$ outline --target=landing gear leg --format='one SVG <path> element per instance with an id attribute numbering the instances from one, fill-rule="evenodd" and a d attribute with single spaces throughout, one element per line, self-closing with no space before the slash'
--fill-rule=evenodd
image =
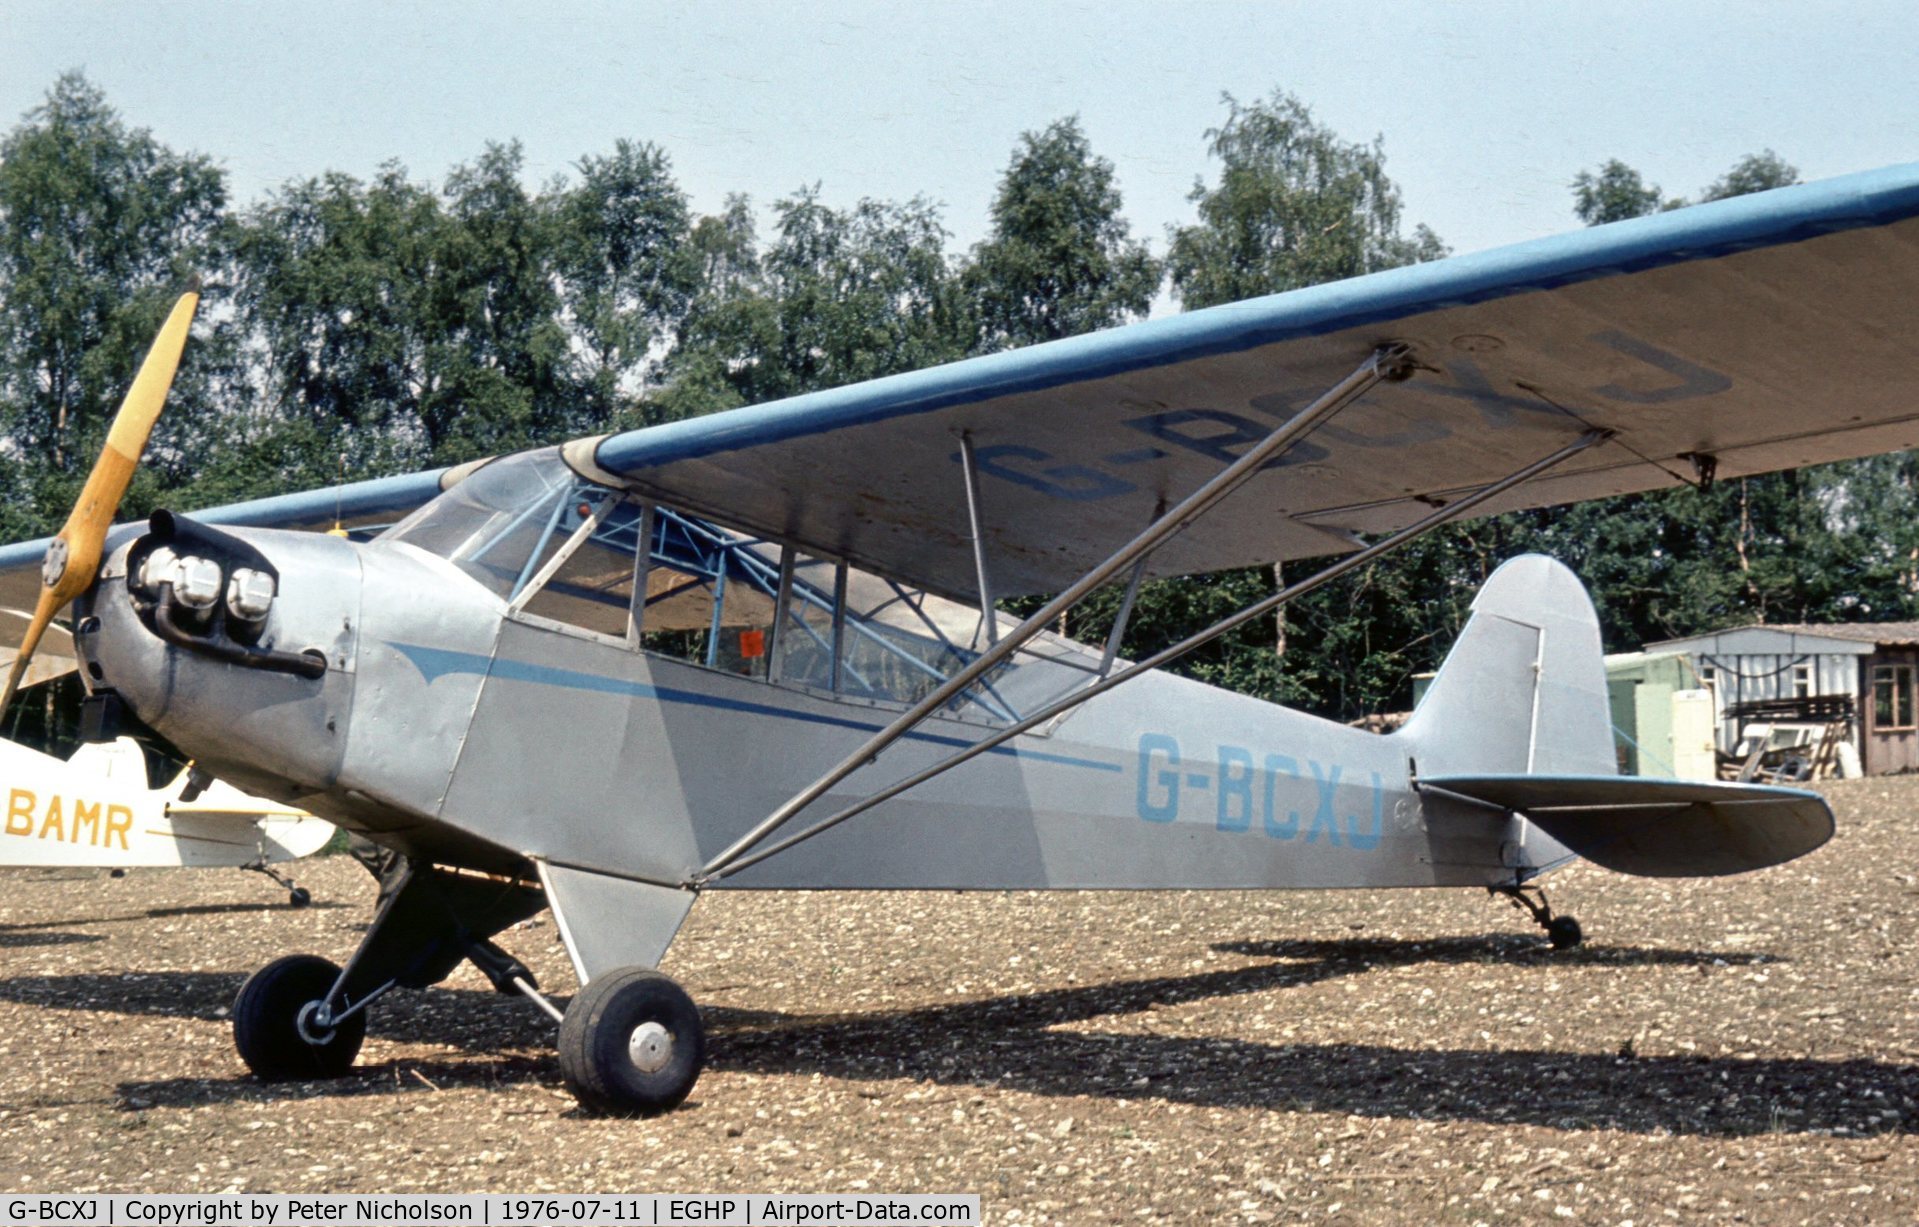
<path id="1" fill-rule="evenodd" d="M 546 902 L 536 884 L 444 872 L 431 866 L 408 868 L 344 970 L 314 956 L 294 956 L 266 966 L 244 985 L 233 1011 L 236 1047 L 248 1067 L 264 1078 L 338 1077 L 350 1068 L 365 1032 L 367 1007 L 394 987 L 424 988 L 442 980 L 475 949 L 503 976 L 530 981 L 530 973 L 486 939 L 544 908 Z"/>
<path id="2" fill-rule="evenodd" d="M 1490 894 L 1504 896 L 1514 907 L 1529 913 L 1533 919 L 1545 932 L 1552 949 L 1560 950 L 1575 948 L 1583 942 L 1583 935 L 1579 922 L 1571 915 L 1555 915 L 1542 889 L 1514 884 L 1488 888 Z"/>

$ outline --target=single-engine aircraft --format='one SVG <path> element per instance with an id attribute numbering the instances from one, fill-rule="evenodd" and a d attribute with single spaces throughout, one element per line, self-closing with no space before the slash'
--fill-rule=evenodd
<path id="1" fill-rule="evenodd" d="M 0 605 L 38 594 L 21 661 L 67 604 L 96 725 L 141 729 L 242 787 L 299 805 L 406 855 L 408 871 L 345 966 L 296 954 L 249 978 L 232 1011 L 240 1057 L 264 1078 L 343 1074 L 382 993 L 439 982 L 465 957 L 555 1017 L 563 1080 L 590 1111 L 657 1113 L 684 1100 L 704 1060 L 699 1011 L 656 966 L 700 892 L 721 888 L 1489 888 L 1524 904 L 1560 945 L 1579 936 L 1536 892 L 1540 875 L 1579 856 L 1632 875 L 1713 875 L 1771 866 L 1818 848 L 1834 830 L 1830 809 L 1807 791 L 1617 776 L 1595 614 L 1579 581 L 1556 561 L 1524 556 L 1497 570 L 1411 722 L 1387 737 L 1347 728 L 1161 672 L 1194 646 L 1458 518 L 1713 480 L 1914 446 L 1919 429 L 1910 365 L 1919 348 L 1919 165 L 1749 196 L 722 413 L 457 467 L 108 528 L 189 332 L 191 295 L 163 327 L 62 535 L 0 550 Z M 1333 561 L 1184 643 L 1126 661 L 1120 624 L 1106 644 L 1081 645 L 1049 632 L 1062 610 L 1109 583 L 1130 599 L 1143 579 L 1330 555 Z M 549 907 L 582 985 L 562 1012 L 490 937 Z M 370 542 L 310 532 L 338 516 L 388 528 Z M 1051 593 L 1026 619 L 993 612 L 1005 596 Z"/>
<path id="2" fill-rule="evenodd" d="M 145 751 L 129 736 L 108 743 L 83 745 L 67 760 L 0 738 L 0 793 L 4 793 L 4 822 L 0 826 L 0 866 L 109 868 L 116 871 L 150 867 L 235 867 L 261 873 L 286 889 L 292 907 L 310 903 L 309 892 L 272 866 L 317 853 L 334 834 L 331 824 L 289 806 L 248 794 L 187 767 L 165 786 L 151 788 Z"/>

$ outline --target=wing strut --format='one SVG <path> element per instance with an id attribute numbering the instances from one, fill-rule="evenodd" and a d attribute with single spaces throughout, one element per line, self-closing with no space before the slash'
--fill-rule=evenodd
<path id="1" fill-rule="evenodd" d="M 971 542 L 977 576 L 979 604 L 988 647 L 995 645 L 998 639 L 996 606 L 985 556 L 985 546 L 978 473 L 971 433 L 967 431 L 960 434 L 961 453 Z"/>
<path id="2" fill-rule="evenodd" d="M 1149 526 L 1125 546 L 1094 568 L 880 731 L 824 775 L 788 801 L 703 867 L 694 881 L 704 881 L 751 850 L 854 771 L 876 759 L 879 754 L 1007 658 L 1084 597 L 1201 516 L 1260 471 L 1271 460 L 1379 383 L 1405 381 L 1416 368 L 1410 349 L 1401 343 L 1376 348 L 1353 372 L 1277 428 Z M 990 620 L 994 612 L 988 608 L 981 613 Z"/>
<path id="3" fill-rule="evenodd" d="M 1268 614 L 1348 572 L 1366 564 L 1463 515 L 1474 508 L 1612 437 L 1612 431 L 1590 430 L 1570 444 L 1492 484 L 1483 487 L 1438 508 L 1411 525 L 1238 612 L 1128 668 L 1069 695 L 941 761 L 843 809 L 813 825 L 778 842 L 704 871 L 690 886 L 729 876 L 786 850 L 1005 743 L 1010 739 L 1056 718 L 1132 678 L 1168 664 L 1241 625 Z"/>

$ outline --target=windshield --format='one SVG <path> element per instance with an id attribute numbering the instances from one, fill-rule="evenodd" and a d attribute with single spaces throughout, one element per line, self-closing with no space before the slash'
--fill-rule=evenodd
<path id="1" fill-rule="evenodd" d="M 556 529 L 578 524 L 581 514 L 567 496 L 580 482 L 554 448 L 513 456 L 485 465 L 381 535 L 380 540 L 403 541 L 450 561 L 503 598 L 510 598 L 524 582 L 538 556 L 539 545 Z"/>

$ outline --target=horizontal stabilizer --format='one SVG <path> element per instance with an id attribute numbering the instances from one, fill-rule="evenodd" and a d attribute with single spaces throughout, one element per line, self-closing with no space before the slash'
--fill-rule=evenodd
<path id="1" fill-rule="evenodd" d="M 1825 798 L 1809 791 L 1757 785 L 1678 781 L 1629 777 L 1514 775 L 1424 777 L 1420 785 L 1490 804 L 1521 814 L 1576 854 L 1614 871 L 1650 877 L 1718 876 L 1759 869 L 1789 861 L 1823 846 L 1834 831 L 1834 818 Z"/>

